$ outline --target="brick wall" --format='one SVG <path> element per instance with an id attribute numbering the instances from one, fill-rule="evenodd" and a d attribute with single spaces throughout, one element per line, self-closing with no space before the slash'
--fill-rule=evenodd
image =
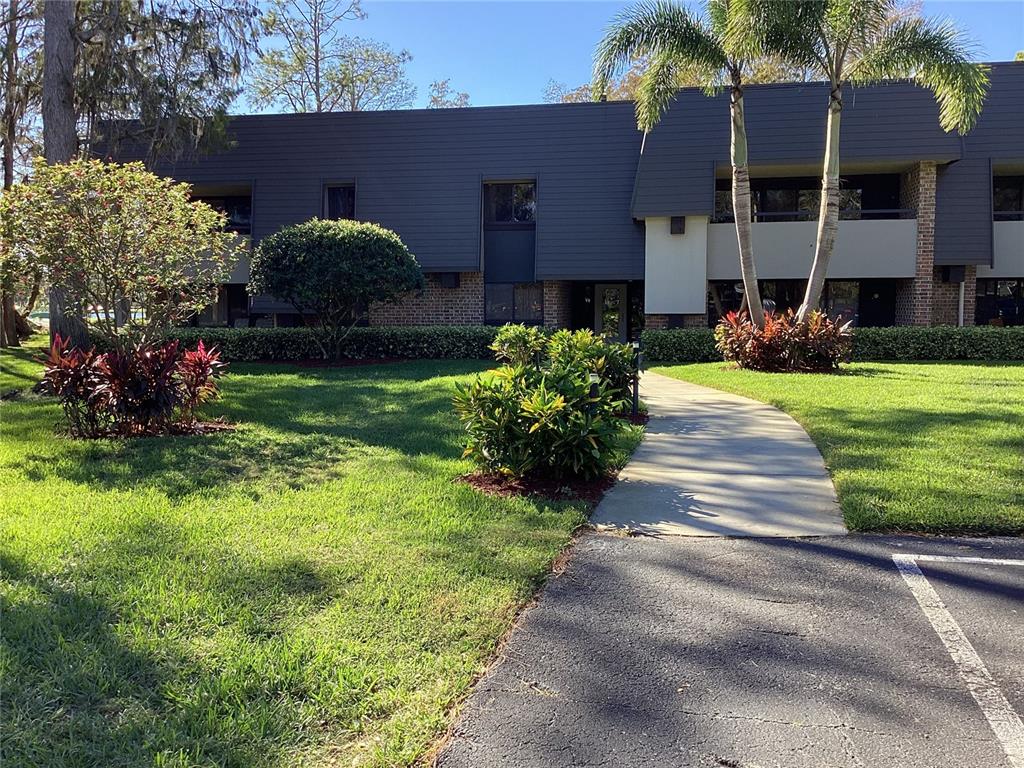
<path id="1" fill-rule="evenodd" d="M 479 272 L 460 273 L 459 286 L 455 288 L 443 288 L 438 274 L 425 274 L 425 286 L 422 292 L 408 297 L 397 304 L 372 306 L 369 313 L 370 326 L 395 325 L 465 325 L 482 324 L 484 320 L 484 293 L 483 274 Z"/>
<path id="2" fill-rule="evenodd" d="M 934 256 L 935 195 L 936 191 L 936 164 L 931 161 L 922 161 L 914 169 L 904 174 L 901 180 L 901 207 L 917 209 L 917 239 L 915 277 L 902 287 L 903 295 L 897 294 L 897 324 L 910 325 L 932 325 L 933 292 L 935 279 Z"/>
<path id="3" fill-rule="evenodd" d="M 570 327 L 571 322 L 571 290 L 569 281 L 543 281 L 543 323 L 545 327 L 558 329 Z"/>
<path id="4" fill-rule="evenodd" d="M 661 330 L 673 328 L 708 328 L 708 318 L 706 314 L 645 314 L 645 329 L 654 330 Z"/>
<path id="5" fill-rule="evenodd" d="M 932 323 L 938 325 L 957 325 L 959 321 L 959 301 L 960 283 L 954 282 L 942 282 L 941 268 L 935 268 L 933 279 L 932 312 Z M 975 324 L 976 294 L 976 266 L 970 265 L 965 267 L 964 286 L 964 325 L 971 326 Z"/>

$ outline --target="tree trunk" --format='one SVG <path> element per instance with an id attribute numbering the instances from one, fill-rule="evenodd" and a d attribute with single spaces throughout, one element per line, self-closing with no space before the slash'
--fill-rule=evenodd
<path id="1" fill-rule="evenodd" d="M 75 21 L 76 3 L 66 0 L 44 3 L 44 65 L 42 107 L 44 154 L 47 162 L 53 164 L 70 162 L 76 156 L 78 149 L 73 77 L 76 55 Z M 65 289 L 54 285 L 50 292 L 50 336 L 52 341 L 56 333 L 71 340 L 71 346 L 85 347 L 88 343 L 88 334 L 79 308 L 69 307 Z"/>
<path id="2" fill-rule="evenodd" d="M 742 89 L 734 80 L 730 101 L 731 109 L 731 124 L 732 198 L 742 280 L 752 322 L 759 328 L 764 326 L 764 314 L 758 286 L 752 246 L 751 219 L 751 205 L 748 160 L 747 140 Z"/>
<path id="3" fill-rule="evenodd" d="M 804 321 L 810 313 L 819 308 L 827 271 L 834 249 L 839 223 L 839 166 L 840 132 L 842 105 L 842 89 L 840 85 L 834 85 L 831 92 L 827 120 L 826 144 L 823 167 L 822 188 L 814 259 L 810 273 L 804 298 L 797 314 L 799 320 Z"/>
<path id="4" fill-rule="evenodd" d="M 15 73 L 18 36 L 18 9 L 17 0 L 10 0 L 7 25 L 7 34 L 5 56 L 5 66 L 7 85 L 7 89 L 4 95 L 4 110 L 3 189 L 8 189 L 13 185 L 14 177 L 14 146 L 17 136 L 17 110 L 15 102 L 16 78 Z"/>
<path id="5" fill-rule="evenodd" d="M 5 291 L 0 298 L 0 348 L 6 348 L 10 346 L 20 346 L 20 342 L 17 327 L 17 314 L 13 296 Z"/>

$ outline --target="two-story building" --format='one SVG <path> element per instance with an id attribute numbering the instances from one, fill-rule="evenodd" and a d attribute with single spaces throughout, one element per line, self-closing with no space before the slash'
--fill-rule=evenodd
<path id="1" fill-rule="evenodd" d="M 231 149 L 158 168 L 158 172 L 194 184 L 194 194 L 229 212 L 232 228 L 255 241 L 290 224 L 316 217 L 368 219 L 398 232 L 428 275 L 426 289 L 398 305 L 371 308 L 370 324 L 470 324 L 518 321 L 557 327 L 590 327 L 625 338 L 643 327 L 703 326 L 741 304 L 742 294 L 730 194 L 728 96 L 682 90 L 655 130 L 645 137 L 636 128 L 632 102 L 237 117 L 230 120 Z M 847 90 L 842 127 L 842 212 L 836 251 L 829 270 L 823 305 L 861 325 L 1024 324 L 1024 63 L 992 64 L 990 93 L 976 128 L 966 136 L 941 131 L 932 93 L 904 81 Z M 754 208 L 753 243 L 763 297 L 780 309 L 798 305 L 811 264 L 818 208 L 827 90 L 823 84 L 796 83 L 749 87 L 746 98 Z M 248 265 L 242 262 L 202 322 L 237 325 L 297 323 L 293 308 L 271 297 L 247 295 Z"/>

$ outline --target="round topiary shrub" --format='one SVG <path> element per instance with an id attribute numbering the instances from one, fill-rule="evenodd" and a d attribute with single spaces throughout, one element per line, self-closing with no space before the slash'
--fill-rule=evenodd
<path id="1" fill-rule="evenodd" d="M 397 234 L 376 224 L 346 220 L 313 220 L 287 227 L 261 241 L 253 255 L 251 264 L 250 291 L 270 295 L 289 303 L 305 318 L 310 315 L 317 317 L 317 340 L 325 359 L 339 358 L 343 340 L 374 303 L 393 303 L 409 292 L 422 289 L 424 281 L 419 265 Z"/>

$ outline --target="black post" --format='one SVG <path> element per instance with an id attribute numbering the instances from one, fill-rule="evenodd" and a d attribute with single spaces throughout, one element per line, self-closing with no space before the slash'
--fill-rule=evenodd
<path id="1" fill-rule="evenodd" d="M 640 357 L 641 359 L 640 341 L 633 342 L 634 356 L 634 369 L 632 395 L 632 415 L 634 420 L 638 419 L 639 398 Z"/>
<path id="2" fill-rule="evenodd" d="M 587 407 L 588 414 L 593 415 L 594 403 L 598 397 L 599 393 L 599 383 L 600 379 L 598 374 L 594 373 L 590 373 L 589 376 L 590 385 L 589 394 L 590 401 Z"/>

